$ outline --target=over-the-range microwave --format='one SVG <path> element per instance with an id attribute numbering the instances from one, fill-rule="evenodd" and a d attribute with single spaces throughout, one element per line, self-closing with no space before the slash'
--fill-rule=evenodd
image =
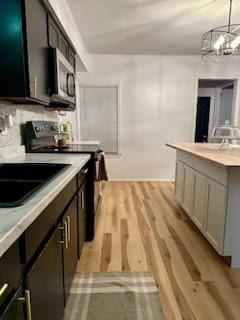
<path id="1" fill-rule="evenodd" d="M 59 49 L 55 48 L 49 48 L 49 93 L 51 97 L 50 100 L 50 106 L 57 107 L 60 109 L 75 109 L 76 104 L 75 85 L 75 72 L 74 68 L 64 56 Z"/>

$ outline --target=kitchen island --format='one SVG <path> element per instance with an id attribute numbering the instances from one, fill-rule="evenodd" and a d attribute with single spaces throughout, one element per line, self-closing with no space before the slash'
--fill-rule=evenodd
<path id="1" fill-rule="evenodd" d="M 220 144 L 215 144 L 205 143 L 201 144 L 189 143 L 181 144 L 166 144 L 177 151 L 176 162 L 175 185 L 175 193 L 177 200 L 184 210 L 218 253 L 222 256 L 226 257 L 230 257 L 231 267 L 240 267 L 240 246 L 239 248 L 240 239 L 240 146 L 231 146 L 223 149 L 219 149 Z"/>

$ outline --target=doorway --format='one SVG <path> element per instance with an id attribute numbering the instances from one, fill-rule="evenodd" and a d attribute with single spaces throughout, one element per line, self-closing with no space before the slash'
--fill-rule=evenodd
<path id="1" fill-rule="evenodd" d="M 233 79 L 225 80 L 204 79 L 200 79 L 198 83 L 198 90 L 197 107 L 195 129 L 195 142 L 210 142 L 213 128 L 220 125 L 224 125 L 225 121 L 229 120 L 232 125 L 234 122 L 236 94 L 237 81 Z"/>
<path id="2" fill-rule="evenodd" d="M 197 109 L 196 123 L 195 138 L 195 142 L 207 142 L 208 140 L 209 119 L 211 97 L 203 97 L 199 96 L 198 98 Z"/>

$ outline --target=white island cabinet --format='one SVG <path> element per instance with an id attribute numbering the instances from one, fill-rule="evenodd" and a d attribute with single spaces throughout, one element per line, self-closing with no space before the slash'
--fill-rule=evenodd
<path id="1" fill-rule="evenodd" d="M 220 255 L 231 257 L 231 267 L 240 267 L 240 148 L 236 148 L 227 150 L 219 150 L 217 144 L 180 144 L 178 145 L 167 145 L 177 150 L 176 170 L 175 179 L 175 193 L 178 201 L 184 210 L 213 247 Z"/>

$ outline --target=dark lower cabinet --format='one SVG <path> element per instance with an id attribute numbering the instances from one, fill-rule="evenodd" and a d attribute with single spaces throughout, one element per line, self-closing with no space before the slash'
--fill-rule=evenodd
<path id="1" fill-rule="evenodd" d="M 24 320 L 26 319 L 25 314 L 26 316 L 26 307 L 25 298 L 21 293 L 21 287 L 19 287 L 14 296 L 12 300 L 6 308 L 4 313 L 0 319 L 3 320 Z"/>
<path id="2" fill-rule="evenodd" d="M 87 209 L 86 211 L 87 205 L 87 199 L 86 184 L 86 180 L 82 185 L 78 193 L 78 258 L 80 259 L 81 254 L 84 242 L 85 242 L 86 238 L 87 217 Z"/>
<path id="3" fill-rule="evenodd" d="M 58 226 L 39 257 L 29 273 L 27 277 L 27 288 L 30 293 L 32 320 L 63 320 L 64 302 L 63 295 L 64 297 L 63 278 L 62 251 L 62 238 L 60 225 Z"/>
<path id="4" fill-rule="evenodd" d="M 64 298 L 66 303 L 72 283 L 73 278 L 75 273 L 78 257 L 77 252 L 77 197 L 74 197 L 65 214 L 63 218 L 63 236 L 64 240 L 63 249 L 63 269 L 64 291 Z"/>
<path id="5" fill-rule="evenodd" d="M 64 315 L 64 310 L 70 290 L 75 272 L 78 259 L 80 256 L 86 236 L 86 228 L 88 207 L 87 206 L 89 200 L 88 195 L 87 181 L 88 165 L 86 165 L 84 169 L 74 178 L 70 182 L 24 233 L 21 237 L 5 254 L 0 260 L 0 320 L 62 320 Z"/>

